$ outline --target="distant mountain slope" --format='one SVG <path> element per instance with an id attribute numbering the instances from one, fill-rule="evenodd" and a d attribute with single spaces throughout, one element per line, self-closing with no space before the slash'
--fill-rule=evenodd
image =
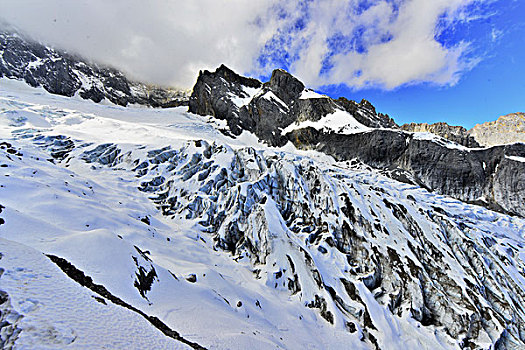
<path id="1" fill-rule="evenodd" d="M 469 130 L 469 134 L 473 137 L 483 146 L 490 146 L 513 143 L 518 142 L 525 143 L 525 113 L 513 113 L 499 117 L 496 121 L 483 123 L 484 124 L 478 124 Z"/>
<path id="2" fill-rule="evenodd" d="M 180 90 L 163 88 L 130 81 L 120 72 L 115 69 L 101 66 L 65 52 L 56 50 L 25 38 L 21 35 L 0 30 L 0 78 L 4 76 L 8 78 L 21 79 L 34 87 L 41 86 L 49 92 L 66 96 L 72 96 L 76 94 L 83 98 L 99 102 L 106 99 L 118 105 L 139 104 L 155 107 L 173 107 L 187 104 L 188 93 Z"/>
<path id="3" fill-rule="evenodd" d="M 499 117 L 496 121 L 479 124 L 468 130 L 460 126 L 451 126 L 446 123 L 441 122 L 433 124 L 421 123 L 411 123 L 402 125 L 400 129 L 411 132 L 429 132 L 459 144 L 470 148 L 483 147 L 489 147 L 510 144 L 520 142 L 525 144 L 525 113 L 512 113 Z"/>

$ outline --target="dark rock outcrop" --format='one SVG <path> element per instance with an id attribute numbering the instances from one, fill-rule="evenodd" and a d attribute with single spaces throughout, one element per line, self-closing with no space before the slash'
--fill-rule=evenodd
<path id="1" fill-rule="evenodd" d="M 204 347 L 183 337 L 176 331 L 172 329 L 155 316 L 148 315 L 142 311 L 124 301 L 110 292 L 102 285 L 94 283 L 92 278 L 77 268 L 66 259 L 52 255 L 47 255 L 48 258 L 54 263 L 70 278 L 82 286 L 87 288 L 94 292 L 104 299 L 109 301 L 116 305 L 126 308 L 140 315 L 141 316 L 166 336 L 178 341 L 194 349 L 204 350 Z"/>
<path id="2" fill-rule="evenodd" d="M 282 146 L 288 142 L 287 138 L 282 134 L 282 130 L 293 123 L 307 120 L 317 121 L 328 114 L 333 113 L 337 110 L 346 110 L 340 102 L 324 96 L 320 96 L 316 98 L 301 98 L 302 94 L 305 90 L 304 84 L 284 70 L 278 69 L 273 72 L 269 81 L 264 84 L 254 79 L 242 78 L 223 65 L 214 72 L 205 71 L 200 73 L 189 102 L 189 111 L 202 115 L 211 115 L 217 118 L 226 120 L 232 133 L 238 135 L 244 130 L 252 132 L 262 140 L 273 146 Z M 374 110 L 369 110 L 358 117 L 365 120 L 368 115 L 378 119 L 382 118 L 377 115 Z M 259 89 L 250 95 L 246 88 Z M 241 105 L 235 102 L 239 99 L 246 99 Z M 345 100 L 349 106 L 352 101 Z M 368 123 L 375 125 L 376 121 L 372 121 Z"/>
<path id="3" fill-rule="evenodd" d="M 354 102 L 356 101 L 349 100 L 344 97 L 339 97 L 337 101 L 346 111 L 353 115 L 356 120 L 362 124 L 369 127 L 376 128 L 392 128 L 394 129 L 399 127 L 392 118 L 390 118 L 387 114 L 377 113 L 375 108 L 368 100 L 362 99 L 360 103 Z"/>
<path id="4" fill-rule="evenodd" d="M 357 159 L 364 163 L 377 168 L 391 170 L 398 169 L 406 171 L 417 180 L 415 184 L 422 185 L 428 189 L 468 202 L 483 205 L 489 208 L 514 215 L 525 216 L 525 163 L 515 159 L 525 159 L 525 144 L 518 144 L 481 149 L 469 149 L 444 145 L 434 141 L 414 138 L 412 134 L 393 130 L 373 130 L 369 132 L 346 135 L 321 132 L 313 128 L 292 131 L 287 135 L 297 148 L 314 149 L 330 155 L 339 161 L 347 161 Z"/>
<path id="5" fill-rule="evenodd" d="M 130 81 L 118 70 L 88 62 L 77 56 L 61 51 L 50 48 L 14 33 L 0 31 L 0 77 L 23 80 L 33 87 L 42 87 L 47 91 L 51 93 L 70 97 L 76 94 L 85 99 L 89 99 L 95 102 L 101 102 L 104 98 L 118 105 L 138 104 L 156 107 L 174 107 L 187 104 L 187 95 L 185 91 L 154 86 Z"/>

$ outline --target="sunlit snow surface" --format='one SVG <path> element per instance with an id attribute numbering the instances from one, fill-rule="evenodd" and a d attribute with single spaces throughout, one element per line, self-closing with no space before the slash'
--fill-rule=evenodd
<path id="1" fill-rule="evenodd" d="M 148 151 L 170 146 L 172 150 L 190 146 L 188 140 L 203 140 L 225 146 L 224 154 L 216 157 L 214 162 L 228 164 L 232 149 L 252 147 L 268 156 L 277 155 L 292 162 L 313 162 L 331 179 L 340 179 L 339 188 L 354 187 L 363 192 L 372 187 L 382 188 L 391 198 L 406 201 L 409 196 L 417 199 L 417 209 L 437 206 L 454 215 L 475 221 L 479 228 L 474 235 L 489 235 L 500 245 L 510 244 L 518 250 L 516 258 L 522 263 L 525 258 L 524 221 L 499 214 L 385 178 L 373 172 L 348 168 L 321 154 L 296 151 L 291 145 L 281 149 L 271 149 L 259 143 L 254 135 L 246 133 L 233 140 L 218 131 L 226 125 L 211 118 L 189 114 L 184 107 L 163 110 L 137 107 L 121 107 L 50 95 L 40 89 L 27 88 L 25 84 L 2 79 L 0 83 L 0 139 L 10 143 L 19 154 L 0 152 L 1 176 L 0 203 L 4 208 L 0 215 L 6 222 L 0 226 L 0 267 L 6 271 L 0 278 L 0 289 L 9 293 L 14 312 L 21 315 L 19 345 L 41 344 L 42 348 L 175 348 L 182 345 L 165 337 L 157 330 L 129 311 L 110 303 L 103 305 L 90 296 L 94 293 L 70 280 L 40 252 L 65 258 L 115 295 L 149 315 L 155 315 L 187 339 L 209 348 L 254 349 L 275 348 L 308 349 L 369 348 L 370 344 L 360 341 L 360 333 L 348 333 L 341 318 L 330 303 L 329 307 L 335 316 L 334 326 L 325 321 L 315 309 L 306 308 L 298 295 L 293 295 L 285 288 L 273 288 L 271 278 L 257 279 L 249 259 L 232 259 L 231 254 L 215 248 L 211 237 L 201 230 L 198 218 L 161 214 L 147 192 L 138 191 L 143 178 L 137 178 L 132 160 L 147 156 Z M 434 329 L 422 327 L 409 317 L 395 317 L 360 283 L 358 288 L 368 307 L 372 320 L 382 331 L 378 341 L 392 349 L 435 349 L 456 347 L 454 340 L 434 333 Z M 263 207 L 269 230 L 275 239 L 271 260 L 279 263 L 290 242 L 301 248 L 306 237 L 304 232 L 295 236 L 280 220 L 274 202 L 269 199 Z M 113 167 L 83 161 L 80 156 L 85 152 L 106 143 L 114 143 L 129 157 Z M 40 146 L 34 135 L 49 136 L 66 135 L 76 143 L 69 160 L 51 162 L 50 151 Z M 326 255 L 316 250 L 310 253 L 327 284 L 339 278 L 348 262 L 335 253 Z M 138 264 L 147 268 L 154 267 L 158 278 L 144 299 L 134 286 Z M 376 208 L 384 207 L 381 196 L 370 192 L 366 201 Z M 391 237 L 382 242 L 401 251 L 406 247 Z M 523 278 L 513 267 L 509 272 L 520 287 L 525 287 Z M 457 264 L 450 263 L 459 285 L 463 285 L 461 271 Z M 157 174 L 145 175 L 150 180 L 156 175 L 168 175 L 168 170 L 159 165 Z M 198 184 L 180 182 L 180 187 L 189 190 Z M 191 274 L 196 275 L 196 284 L 185 280 Z M 48 337 L 50 328 L 56 329 L 56 336 Z M 310 293 L 306 284 L 302 294 Z M 149 217 L 150 225 L 140 220 Z M 130 328 L 139 334 L 130 336 Z M 247 190 L 240 184 L 239 191 Z"/>
<path id="2" fill-rule="evenodd" d="M 335 112 L 328 114 L 317 121 L 306 120 L 296 124 L 292 124 L 282 130 L 282 135 L 292 131 L 310 127 L 327 132 L 329 131 L 341 134 L 349 134 L 363 132 L 371 129 L 361 124 L 348 112 L 341 110 L 336 110 Z"/>

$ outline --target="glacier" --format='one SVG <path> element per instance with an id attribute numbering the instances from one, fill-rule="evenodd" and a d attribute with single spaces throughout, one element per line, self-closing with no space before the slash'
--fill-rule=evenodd
<path id="1" fill-rule="evenodd" d="M 525 220 L 434 193 L 413 184 L 399 182 L 358 161 L 338 161 L 326 154 L 293 146 L 271 147 L 246 130 L 236 137 L 225 131 L 226 121 L 187 112 L 187 107 L 159 109 L 133 105 L 126 107 L 49 94 L 46 90 L 3 78 L 0 82 L 0 254 L 1 345 L 16 348 L 174 348 L 341 349 L 471 349 L 522 348 L 525 344 Z M 64 265 L 92 278 L 91 289 L 68 277 Z M 175 331 L 184 341 L 162 335 L 162 326 Z M 144 315 L 160 320 L 155 326 Z M 111 301 L 117 298 L 133 309 Z M 61 267 L 52 257 L 63 258 Z"/>

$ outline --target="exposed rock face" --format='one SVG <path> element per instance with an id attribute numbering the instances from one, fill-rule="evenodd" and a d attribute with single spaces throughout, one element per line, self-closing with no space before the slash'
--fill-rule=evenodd
<path id="1" fill-rule="evenodd" d="M 65 96 L 72 96 L 77 94 L 83 98 L 99 102 L 106 99 L 116 104 L 125 106 L 133 103 L 157 107 L 172 107 L 187 104 L 188 95 L 185 91 L 163 88 L 129 81 L 122 73 L 114 69 L 84 62 L 81 58 L 58 50 L 53 49 L 24 38 L 20 35 L 6 32 L 0 32 L 0 77 L 23 80 L 33 87 L 42 87 L 48 92 Z"/>
<path id="2" fill-rule="evenodd" d="M 398 169 L 406 171 L 415 178 L 414 184 L 422 185 L 430 190 L 451 196 L 466 202 L 472 202 L 515 215 L 525 216 L 525 145 L 517 144 L 478 150 L 473 150 L 451 147 L 429 140 L 413 138 L 411 134 L 390 130 L 375 130 L 370 132 L 347 135 L 322 133 L 312 128 L 293 131 L 288 136 L 298 148 L 312 148 L 333 156 L 336 160 L 345 161 L 357 159 L 367 164 L 380 169 L 394 170 Z M 391 176 L 399 180 L 403 179 Z"/>
<path id="3" fill-rule="evenodd" d="M 359 104 L 345 99 L 337 101 L 325 96 L 304 97 L 305 87 L 300 81 L 284 70 L 278 69 L 273 72 L 269 82 L 263 84 L 257 80 L 240 77 L 225 66 L 221 66 L 214 72 L 205 71 L 201 72 L 194 87 L 189 106 L 189 111 L 195 113 L 203 115 L 212 115 L 220 119 L 226 119 L 233 134 L 238 135 L 244 130 L 255 133 L 259 138 L 274 146 L 282 146 L 288 141 L 281 131 L 293 123 L 305 121 L 318 121 L 323 117 L 338 110 L 342 111 L 348 110 L 351 115 L 359 115 L 360 120 L 367 120 L 364 124 L 382 126 L 390 125 L 394 122 L 382 115 L 378 115 L 370 104 L 364 101 Z"/>
<path id="4" fill-rule="evenodd" d="M 418 185 L 463 201 L 481 204 L 493 209 L 525 217 L 525 162 L 515 160 L 525 156 L 525 144 L 480 150 L 466 148 L 479 145 L 460 127 L 451 127 L 443 123 L 428 125 L 409 125 L 402 128 L 417 131 L 429 131 L 440 134 L 456 143 L 448 142 L 438 137 L 426 137 L 394 129 L 384 129 L 397 126 L 386 116 L 378 114 L 368 101 L 358 103 L 344 99 L 335 100 L 326 97 L 312 98 L 301 98 L 304 85 L 288 73 L 281 70 L 275 70 L 269 82 L 263 84 L 240 77 L 222 65 L 215 73 L 204 71 L 200 74 L 190 101 L 190 111 L 199 114 L 210 114 L 227 121 L 232 132 L 237 135 L 244 129 L 253 132 L 262 140 L 274 146 L 283 146 L 288 140 L 301 149 L 314 149 L 325 153 L 341 161 L 349 161 L 355 159 L 384 171 L 393 178 Z M 364 131 L 355 130 L 348 133 L 338 133 L 321 128 L 307 127 L 301 128 L 300 123 L 306 121 L 317 122 L 331 113 L 342 110 L 348 112 L 348 123 L 352 120 L 369 127 Z M 293 130 L 283 130 L 293 124 L 298 126 Z M 246 87 L 258 89 L 248 93 Z M 240 99 L 244 99 L 242 103 L 235 103 Z"/>
<path id="5" fill-rule="evenodd" d="M 513 113 L 499 117 L 496 121 L 479 124 L 473 127 L 469 132 L 469 133 L 477 142 L 483 146 L 490 146 L 514 143 L 517 142 L 525 143 L 525 113 Z"/>
<path id="6" fill-rule="evenodd" d="M 480 145 L 470 133 L 464 127 L 460 126 L 451 126 L 446 123 L 442 122 L 432 124 L 422 123 L 411 123 L 402 125 L 400 128 L 405 131 L 414 132 L 429 132 L 451 141 L 461 145 L 467 147 L 471 148 L 480 147 Z"/>
<path id="7" fill-rule="evenodd" d="M 482 147 L 510 144 L 518 142 L 525 143 L 525 113 L 513 113 L 499 117 L 496 121 L 479 124 L 468 130 L 460 126 L 451 126 L 446 123 L 441 122 L 433 124 L 421 123 L 415 123 L 405 124 L 400 127 L 402 130 L 412 132 L 429 132 L 469 148 Z"/>
<path id="8" fill-rule="evenodd" d="M 368 101 L 364 99 L 359 103 L 349 100 L 344 97 L 341 97 L 336 100 L 343 108 L 354 116 L 354 118 L 362 124 L 368 127 L 379 128 L 399 128 L 399 127 L 392 118 L 390 118 L 387 114 L 377 113 L 374 106 Z"/>
<path id="9" fill-rule="evenodd" d="M 222 64 L 214 73 L 208 71 L 200 72 L 198 82 L 194 87 L 189 100 L 189 110 L 194 113 L 202 115 L 211 115 L 219 119 L 226 119 L 230 128 L 233 133 L 238 134 L 242 132 L 241 126 L 243 122 L 239 117 L 239 107 L 234 99 L 245 99 L 250 97 L 250 89 L 257 89 L 262 85 L 258 80 L 242 77 Z"/>

